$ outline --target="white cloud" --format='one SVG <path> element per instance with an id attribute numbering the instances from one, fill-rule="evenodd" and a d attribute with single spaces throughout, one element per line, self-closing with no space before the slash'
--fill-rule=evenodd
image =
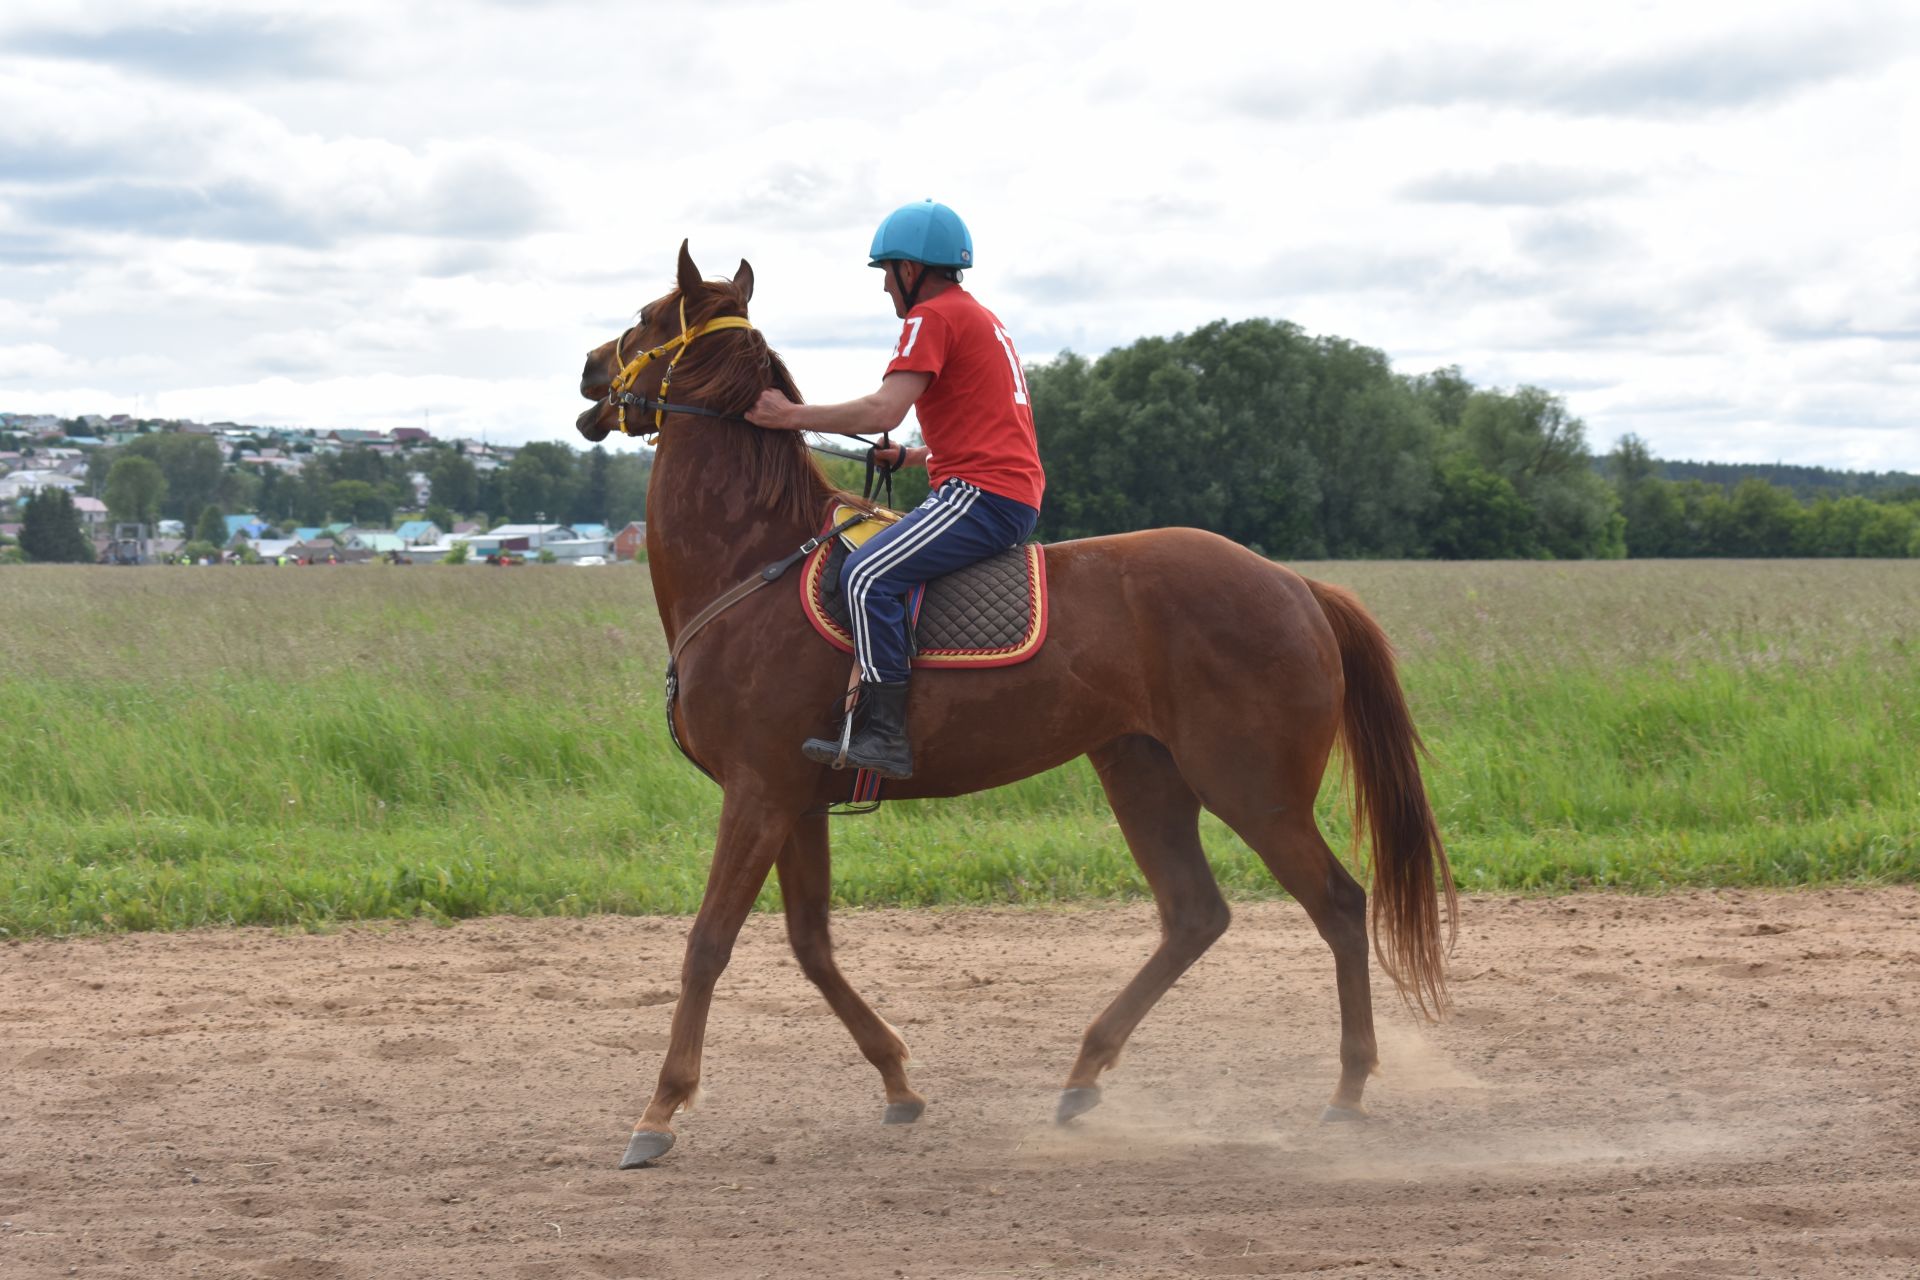
<path id="1" fill-rule="evenodd" d="M 13 300 L 0 297 L 0 336 L 13 334 L 49 332 L 58 329 L 58 322 L 48 315 Z"/>
<path id="2" fill-rule="evenodd" d="M 579 358 L 667 285 L 682 236 L 713 275 L 750 257 L 759 275 L 755 314 L 815 400 L 862 395 L 877 381 L 894 322 L 863 254 L 874 223 L 897 202 L 937 195 L 969 217 L 982 264 L 969 279 L 1037 360 L 1068 344 L 1083 353 L 1224 318 L 1270 315 L 1382 348 L 1409 373 L 1455 362 L 1481 382 L 1535 382 L 1564 392 L 1598 444 L 1635 429 L 1664 454 L 1920 468 L 1920 402 L 1910 342 L 1920 323 L 1920 172 L 1881 141 L 1920 126 L 1920 38 L 1905 9 L 1869 1 L 1708 3 L 1225 5 L 1002 4 L 948 8 L 755 4 L 379 5 L 36 3 L 0 15 L 0 342 L 14 341 L 2 407 L 104 411 L 115 386 L 193 417 L 323 414 L 331 426 L 457 417 L 509 438 L 570 438 Z"/>
<path id="3" fill-rule="evenodd" d="M 80 370 L 80 363 L 56 347 L 43 343 L 31 343 L 0 346 L 0 378 L 27 380 L 52 379 L 70 376 Z"/>

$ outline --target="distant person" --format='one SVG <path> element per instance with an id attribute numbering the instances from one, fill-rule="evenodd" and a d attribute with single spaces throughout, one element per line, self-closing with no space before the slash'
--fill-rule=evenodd
<path id="1" fill-rule="evenodd" d="M 914 770 L 904 719 L 911 654 L 905 596 L 916 586 L 1018 545 L 1035 527 L 1045 485 L 1023 371 L 1011 338 L 998 319 L 961 286 L 961 272 L 975 264 L 970 233 L 954 210 L 929 200 L 900 207 L 883 221 L 872 240 L 869 265 L 882 270 L 884 290 L 904 324 L 878 391 L 840 405 L 795 404 L 778 390 L 766 389 L 746 416 L 764 428 L 852 434 L 892 431 L 915 408 L 925 447 L 893 446 L 881 460 L 900 466 L 927 466 L 933 489 L 925 502 L 846 557 L 839 580 L 853 623 L 859 687 L 847 763 L 888 778 L 905 779 Z M 839 741 L 814 738 L 801 746 L 809 759 L 832 764 L 840 755 Z"/>

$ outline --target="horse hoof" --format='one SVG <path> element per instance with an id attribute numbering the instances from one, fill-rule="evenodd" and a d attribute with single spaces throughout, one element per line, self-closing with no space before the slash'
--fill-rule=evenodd
<path id="1" fill-rule="evenodd" d="M 623 1170 L 645 1167 L 672 1148 L 675 1142 L 675 1136 L 669 1132 L 650 1130 L 638 1130 L 633 1133 L 619 1166 Z"/>
<path id="2" fill-rule="evenodd" d="M 1369 1114 L 1361 1110 L 1328 1105 L 1322 1112 L 1321 1123 L 1345 1123 L 1366 1122 L 1372 1118 Z"/>
<path id="3" fill-rule="evenodd" d="M 926 1104 L 922 1101 L 891 1102 L 886 1106 L 883 1116 L 883 1125 L 909 1125 L 914 1123 L 922 1116 Z"/>
<path id="4" fill-rule="evenodd" d="M 1097 1106 L 1102 1098 L 1099 1086 L 1066 1088 L 1062 1092 L 1057 1106 L 1055 1119 L 1057 1124 L 1064 1124 Z"/>

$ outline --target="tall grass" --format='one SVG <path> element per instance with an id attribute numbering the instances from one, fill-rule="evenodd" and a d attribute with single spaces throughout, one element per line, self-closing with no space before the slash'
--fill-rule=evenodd
<path id="1" fill-rule="evenodd" d="M 674 752 L 661 725 L 663 647 L 643 570 L 368 568 L 339 569 L 0 569 L 0 927 L 13 934 L 422 915 L 686 911 L 699 901 L 718 805 L 717 791 Z M 1916 878 L 1920 851 L 1920 562 L 1299 565 L 1357 590 L 1401 646 L 1407 691 L 1433 754 L 1427 777 L 1463 887 L 1539 889 Z M 900 803 L 835 825 L 835 892 L 847 903 L 1034 902 L 1143 893 L 1090 769 L 1080 763 L 999 791 L 953 801 Z M 1276 893 L 1259 861 L 1211 820 L 1205 832 L 1220 880 L 1239 897 Z M 1345 839 L 1347 822 L 1330 786 L 1321 803 L 1330 838 Z"/>

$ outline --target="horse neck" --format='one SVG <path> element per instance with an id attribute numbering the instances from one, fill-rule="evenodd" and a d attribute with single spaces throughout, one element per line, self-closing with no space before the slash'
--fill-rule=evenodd
<path id="1" fill-rule="evenodd" d="M 753 500 L 745 433 L 755 428 L 682 419 L 660 437 L 648 489 L 646 542 L 657 606 L 670 641 L 693 615 L 729 588 L 794 550 L 815 531 L 794 521 L 791 516 Z"/>

